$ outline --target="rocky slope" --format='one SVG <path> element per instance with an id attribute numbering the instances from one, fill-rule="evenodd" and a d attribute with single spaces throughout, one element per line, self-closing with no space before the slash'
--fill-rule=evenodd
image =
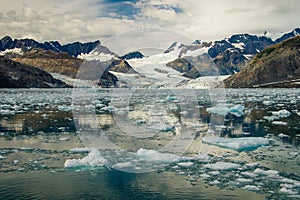
<path id="1" fill-rule="evenodd" d="M 0 88 L 57 88 L 70 87 L 70 86 L 59 80 L 55 79 L 48 73 L 44 71 L 37 68 L 19 63 L 11 60 L 4 57 L 0 57 Z"/>
<path id="2" fill-rule="evenodd" d="M 230 77 L 224 81 L 226 87 L 242 88 L 249 87 L 296 87 L 300 86 L 297 82 L 299 82 L 300 76 L 300 36 L 296 36 L 296 37 L 289 39 L 277 44 L 270 46 L 266 48 L 255 56 L 240 72 Z"/>
<path id="3" fill-rule="evenodd" d="M 27 52 L 26 52 L 21 56 L 14 58 L 13 59 L 13 60 L 21 63 L 39 68 L 50 73 L 57 73 L 75 78 L 78 70 L 82 62 L 82 60 L 71 56 L 66 53 L 60 53 L 48 50 L 37 49 L 33 49 Z"/>
<path id="4" fill-rule="evenodd" d="M 78 78 L 90 81 L 95 82 L 99 81 L 98 85 L 102 87 L 112 87 L 117 85 L 118 79 L 112 74 L 108 71 L 112 71 L 126 73 L 136 73 L 131 67 L 125 60 L 114 59 L 103 62 L 97 61 L 84 61 L 81 59 L 72 57 L 66 53 L 60 53 L 49 50 L 37 49 L 32 49 L 19 56 L 12 59 L 18 62 L 24 64 L 36 67 L 50 73 L 55 73 L 71 77 L 72 78 Z"/>

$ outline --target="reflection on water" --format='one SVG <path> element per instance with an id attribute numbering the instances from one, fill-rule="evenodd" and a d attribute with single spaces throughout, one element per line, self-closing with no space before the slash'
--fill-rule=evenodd
<path id="1" fill-rule="evenodd" d="M 0 90 L 0 160 L 1 186 L 0 197 L 6 199 L 57 198 L 72 199 L 76 198 L 105 199 L 134 199 L 149 198 L 170 199 L 183 198 L 214 199 L 218 198 L 239 199 L 246 196 L 250 199 L 299 197 L 299 180 L 300 96 L 300 89 L 284 89 L 226 90 L 226 96 L 218 100 L 218 95 L 224 95 L 224 91 L 195 90 L 191 93 L 178 90 L 86 90 L 74 92 L 70 89 L 39 90 Z M 89 152 L 71 152 L 72 148 L 82 148 L 87 145 L 101 149 L 121 148 L 134 152 L 141 148 L 159 150 L 178 154 L 187 151 L 189 156 L 196 156 L 198 159 L 180 164 L 173 164 L 156 172 L 145 174 L 130 174 L 117 171 L 105 167 L 94 169 L 76 169 L 69 171 L 63 167 L 66 159 L 83 159 Z M 235 152 L 231 150 L 214 148 L 219 154 L 209 161 L 215 164 L 219 162 L 233 162 L 241 167 L 233 170 L 220 171 L 205 167 L 206 163 L 197 157 L 201 138 L 210 135 L 232 138 L 245 137 L 271 137 L 273 141 L 271 146 L 251 152 Z M 262 169 L 270 175 L 252 174 Z M 285 188 L 291 193 L 278 192 Z M 277 174 L 268 169 L 278 170 Z M 246 191 L 259 188 L 255 192 Z M 234 180 L 240 178 L 240 183 Z"/>
<path id="2" fill-rule="evenodd" d="M 234 196 L 232 190 L 222 190 L 217 193 L 214 188 L 206 188 L 202 184 L 192 185 L 186 180 L 180 176 L 168 172 L 160 173 L 138 174 L 139 175 L 115 171 L 103 170 L 91 174 L 87 173 L 80 173 L 68 172 L 63 175 L 60 173 L 54 174 L 44 173 L 10 174 L 0 179 L 0 196 L 4 199 L 125 199 L 133 200 L 138 199 L 242 199 L 264 199 L 263 195 L 239 189 L 234 189 Z"/>
<path id="3" fill-rule="evenodd" d="M 17 135 L 34 135 L 42 133 L 76 132 L 76 122 L 79 128 L 101 129 L 108 132 L 111 130 L 138 138 L 162 135 L 156 132 L 164 132 L 171 137 L 178 135 L 178 127 L 188 127 L 180 131 L 182 132 L 197 126 L 202 128 L 191 130 L 195 133 L 212 130 L 218 135 L 225 137 L 262 136 L 269 134 L 286 134 L 285 140 L 297 145 L 299 144 L 300 119 L 299 90 L 275 90 L 260 89 L 256 90 L 228 90 L 226 100 L 222 100 L 221 104 L 234 105 L 239 104 L 245 106 L 244 114 L 240 117 L 230 113 L 222 115 L 206 112 L 208 108 L 220 103 L 213 99 L 209 91 L 199 90 L 192 94 L 185 94 L 179 90 L 137 90 L 133 92 L 125 90 L 111 91 L 88 92 L 81 96 L 77 92 L 72 101 L 72 90 L 2 90 L 0 112 L 0 132 L 4 134 Z M 268 120 L 274 111 L 285 110 L 290 111 L 290 116 L 272 120 Z M 80 110 L 74 121 L 73 114 Z M 273 121 L 285 122 L 282 124 L 277 124 Z"/>

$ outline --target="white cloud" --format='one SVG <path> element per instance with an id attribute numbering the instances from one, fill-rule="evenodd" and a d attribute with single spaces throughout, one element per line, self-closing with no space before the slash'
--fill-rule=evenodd
<path id="1" fill-rule="evenodd" d="M 11 0 L 1 5 L 0 12 L 0 27 L 3 35 L 9 35 L 15 38 L 27 37 L 29 36 L 40 41 L 51 40 L 58 40 L 63 43 L 75 41 L 90 41 L 98 39 L 103 40 L 113 35 L 143 27 L 159 27 L 173 30 L 179 34 L 187 35 L 186 38 L 208 40 L 221 39 L 235 33 L 263 33 L 265 29 L 276 31 L 288 31 L 299 26 L 300 13 L 298 9 L 300 6 L 300 0 L 255 0 L 249 1 L 237 0 L 142 0 L 135 3 L 128 2 L 136 11 L 134 15 L 130 17 L 126 16 L 121 17 L 117 10 L 108 10 L 109 0 L 91 0 L 87 1 L 77 0 L 54 0 L 50 1 L 40 0 L 28 0 L 21 4 L 19 0 Z M 169 38 L 168 34 L 156 35 L 151 35 L 160 39 Z"/>
<path id="2" fill-rule="evenodd" d="M 141 8 L 141 12 L 136 18 L 146 24 L 151 24 L 156 23 L 163 27 L 167 27 L 188 35 L 189 37 L 207 40 L 220 39 L 235 33 L 242 33 L 246 32 L 253 33 L 263 33 L 263 31 L 267 29 L 277 31 L 288 31 L 300 25 L 299 22 L 300 13 L 297 9 L 300 5 L 300 1 L 296 0 L 287 0 L 283 1 L 273 0 L 254 0 L 250 1 L 236 0 L 196 0 L 186 0 L 178 1 L 172 0 L 162 1 L 158 0 L 154 1 L 145 1 L 137 3 L 137 6 Z M 153 5 L 164 5 L 165 3 L 181 8 L 184 12 L 175 14 L 166 9 L 165 10 L 157 8 Z"/>

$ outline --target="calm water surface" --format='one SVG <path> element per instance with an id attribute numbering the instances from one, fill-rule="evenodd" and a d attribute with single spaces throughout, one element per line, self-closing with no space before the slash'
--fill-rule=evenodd
<path id="1" fill-rule="evenodd" d="M 283 199 L 300 199 L 300 161 L 299 156 L 300 122 L 300 90 L 290 89 L 197 90 L 188 92 L 181 90 L 132 90 L 44 89 L 14 90 L 2 89 L 0 95 L 0 199 L 7 199 L 242 199 Z M 166 164 L 162 167 L 148 173 L 128 173 L 114 169 L 113 164 L 100 167 L 82 166 L 66 169 L 63 164 L 69 159 L 81 159 L 87 156 L 89 152 L 71 151 L 69 149 L 86 147 L 103 149 L 110 146 L 106 142 L 94 140 L 105 133 L 106 139 L 123 150 L 134 152 L 142 148 L 160 151 L 165 148 L 170 153 L 194 158 L 188 160 Z M 251 151 L 236 151 L 226 148 L 215 147 L 208 152 L 209 160 L 203 160 L 199 155 L 199 147 L 210 148 L 201 142 L 201 138 L 210 135 L 227 138 L 256 137 L 270 139 L 270 145 Z M 238 166 L 226 169 L 211 167 L 220 162 Z M 173 143 L 180 134 L 184 136 L 180 143 Z M 172 149 L 166 148 L 170 143 L 175 144 Z M 216 107 L 215 112 L 208 112 L 211 107 Z M 117 158 L 114 164 L 119 163 Z"/>

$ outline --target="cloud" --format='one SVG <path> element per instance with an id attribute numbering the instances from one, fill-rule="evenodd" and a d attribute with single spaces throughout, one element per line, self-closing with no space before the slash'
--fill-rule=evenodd
<path id="1" fill-rule="evenodd" d="M 300 0 L 254 0 L 250 1 L 236 0 L 136 0 L 91 0 L 87 1 L 77 0 L 54 0 L 50 1 L 40 0 L 27 0 L 25 4 L 20 4 L 20 0 L 11 0 L 0 6 L 0 28 L 3 34 L 18 38 L 29 36 L 40 41 L 53 40 L 58 40 L 63 43 L 75 41 L 90 41 L 98 39 L 103 41 L 116 34 L 145 27 L 165 28 L 169 30 L 173 30 L 175 35 L 180 34 L 184 35 L 192 40 L 196 39 L 200 39 L 208 41 L 228 37 L 235 33 L 250 33 L 255 34 L 262 33 L 266 30 L 281 32 L 290 30 L 299 26 L 300 12 L 296 9 L 300 7 Z M 162 39 L 171 37 L 166 34 L 161 35 L 153 34 L 152 37 L 158 37 Z"/>

